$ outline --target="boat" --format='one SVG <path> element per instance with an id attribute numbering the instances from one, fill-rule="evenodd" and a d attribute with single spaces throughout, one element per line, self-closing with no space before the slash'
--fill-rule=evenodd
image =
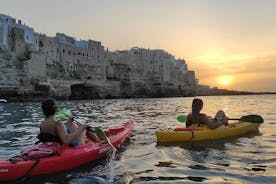
<path id="1" fill-rule="evenodd" d="M 58 155 L 42 158 L 38 160 L 34 160 L 20 161 L 12 164 L 9 160 L 0 160 L 0 181 L 6 181 L 17 180 L 28 177 L 45 174 L 49 174 L 58 172 L 70 169 L 75 168 L 81 165 L 98 159 L 107 155 L 108 152 L 112 150 L 112 148 L 109 144 L 104 141 L 98 143 L 94 143 L 90 140 L 88 143 L 76 147 L 72 147 L 65 145 L 61 145 L 60 150 L 60 154 Z M 130 135 L 134 127 L 134 123 L 130 121 L 122 125 L 118 126 L 111 127 L 103 132 L 109 137 L 110 143 L 118 149 Z"/>
<path id="2" fill-rule="evenodd" d="M 180 128 L 171 129 L 165 130 L 159 130 L 155 132 L 157 139 L 158 143 L 180 142 L 196 141 L 213 140 L 226 138 L 244 135 L 251 132 L 258 132 L 258 129 L 260 125 L 260 123 L 256 123 L 240 121 L 236 121 L 227 126 L 223 125 L 217 128 L 212 130 L 207 127 L 206 125 L 202 126 L 195 126 L 187 128 L 182 127 Z"/>
<path id="3" fill-rule="evenodd" d="M 0 99 L 0 103 L 7 103 L 7 100 L 3 99 Z"/>

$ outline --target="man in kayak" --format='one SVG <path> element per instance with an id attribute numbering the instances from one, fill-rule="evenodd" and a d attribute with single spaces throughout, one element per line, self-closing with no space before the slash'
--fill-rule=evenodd
<path id="1" fill-rule="evenodd" d="M 219 110 L 216 114 L 214 119 L 213 119 L 205 114 L 200 113 L 200 112 L 203 108 L 203 101 L 200 99 L 195 98 L 192 103 L 192 111 L 188 116 L 186 122 L 186 127 L 189 127 L 194 124 L 198 124 L 199 127 L 202 123 L 203 124 L 207 125 L 210 129 L 214 129 L 224 124 L 224 125 L 228 126 L 228 119 L 224 112 L 225 111 Z"/>
<path id="2" fill-rule="evenodd" d="M 69 117 L 67 122 L 66 125 L 56 119 L 57 108 L 57 104 L 55 100 L 51 98 L 49 98 L 42 102 L 41 108 L 46 118 L 40 125 L 40 133 L 37 137 L 43 142 L 51 141 L 60 142 L 64 144 L 75 146 L 85 144 L 86 134 L 86 130 L 88 126 L 89 125 L 85 124 L 78 126 L 74 123 L 73 122 L 73 117 Z M 100 141 L 98 137 L 94 133 L 90 132 L 88 133 L 87 131 L 87 134 L 92 140 L 96 142 Z"/>

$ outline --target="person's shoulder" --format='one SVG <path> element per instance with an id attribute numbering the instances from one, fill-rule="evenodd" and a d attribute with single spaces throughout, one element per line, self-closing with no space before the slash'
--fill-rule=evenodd
<path id="1" fill-rule="evenodd" d="M 190 120 L 192 116 L 192 113 L 190 113 L 187 115 L 187 119 L 189 119 Z"/>
<path id="2" fill-rule="evenodd" d="M 192 115 L 192 113 L 189 113 L 187 117 L 191 117 Z"/>
<path id="3" fill-rule="evenodd" d="M 58 121 L 55 121 L 55 124 L 58 126 L 64 126 L 64 123 L 60 121 L 56 120 Z"/>

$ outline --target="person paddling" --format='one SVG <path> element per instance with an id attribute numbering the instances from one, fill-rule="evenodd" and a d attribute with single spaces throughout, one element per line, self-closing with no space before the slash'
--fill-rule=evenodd
<path id="1" fill-rule="evenodd" d="M 189 127 L 194 124 L 198 124 L 199 127 L 202 124 L 207 125 L 210 129 L 214 129 L 222 125 L 224 125 L 228 126 L 228 119 L 224 112 L 225 111 L 219 110 L 216 114 L 214 119 L 213 119 L 205 114 L 200 113 L 200 112 L 203 108 L 203 102 L 201 99 L 195 98 L 192 103 L 192 111 L 188 116 L 186 122 L 186 127 Z"/>
<path id="2" fill-rule="evenodd" d="M 69 117 L 66 123 L 64 124 L 56 119 L 57 108 L 57 104 L 55 99 L 51 98 L 45 99 L 42 103 L 41 107 L 46 119 L 40 124 L 40 133 L 38 137 L 42 142 L 53 141 L 60 142 L 64 144 L 75 146 L 85 144 L 87 124 L 80 125 L 80 126 L 76 125 L 73 121 L 73 117 Z M 100 139 L 95 134 L 91 132 L 87 132 L 87 134 L 92 140 L 96 142 L 100 141 Z"/>

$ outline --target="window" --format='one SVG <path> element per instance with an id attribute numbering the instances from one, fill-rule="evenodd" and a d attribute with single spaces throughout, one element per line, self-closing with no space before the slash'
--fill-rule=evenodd
<path id="1" fill-rule="evenodd" d="M 63 55 L 65 53 L 65 49 L 62 49 Z"/>
<path id="2" fill-rule="evenodd" d="M 27 34 L 26 39 L 29 40 L 29 36 Z"/>
<path id="3" fill-rule="evenodd" d="M 69 49 L 68 51 L 68 55 L 71 55 L 71 51 Z"/>
<path id="4" fill-rule="evenodd" d="M 59 48 L 57 48 L 57 54 L 59 52 Z"/>
<path id="5" fill-rule="evenodd" d="M 39 41 L 39 47 L 44 47 L 44 45 L 42 41 Z"/>

